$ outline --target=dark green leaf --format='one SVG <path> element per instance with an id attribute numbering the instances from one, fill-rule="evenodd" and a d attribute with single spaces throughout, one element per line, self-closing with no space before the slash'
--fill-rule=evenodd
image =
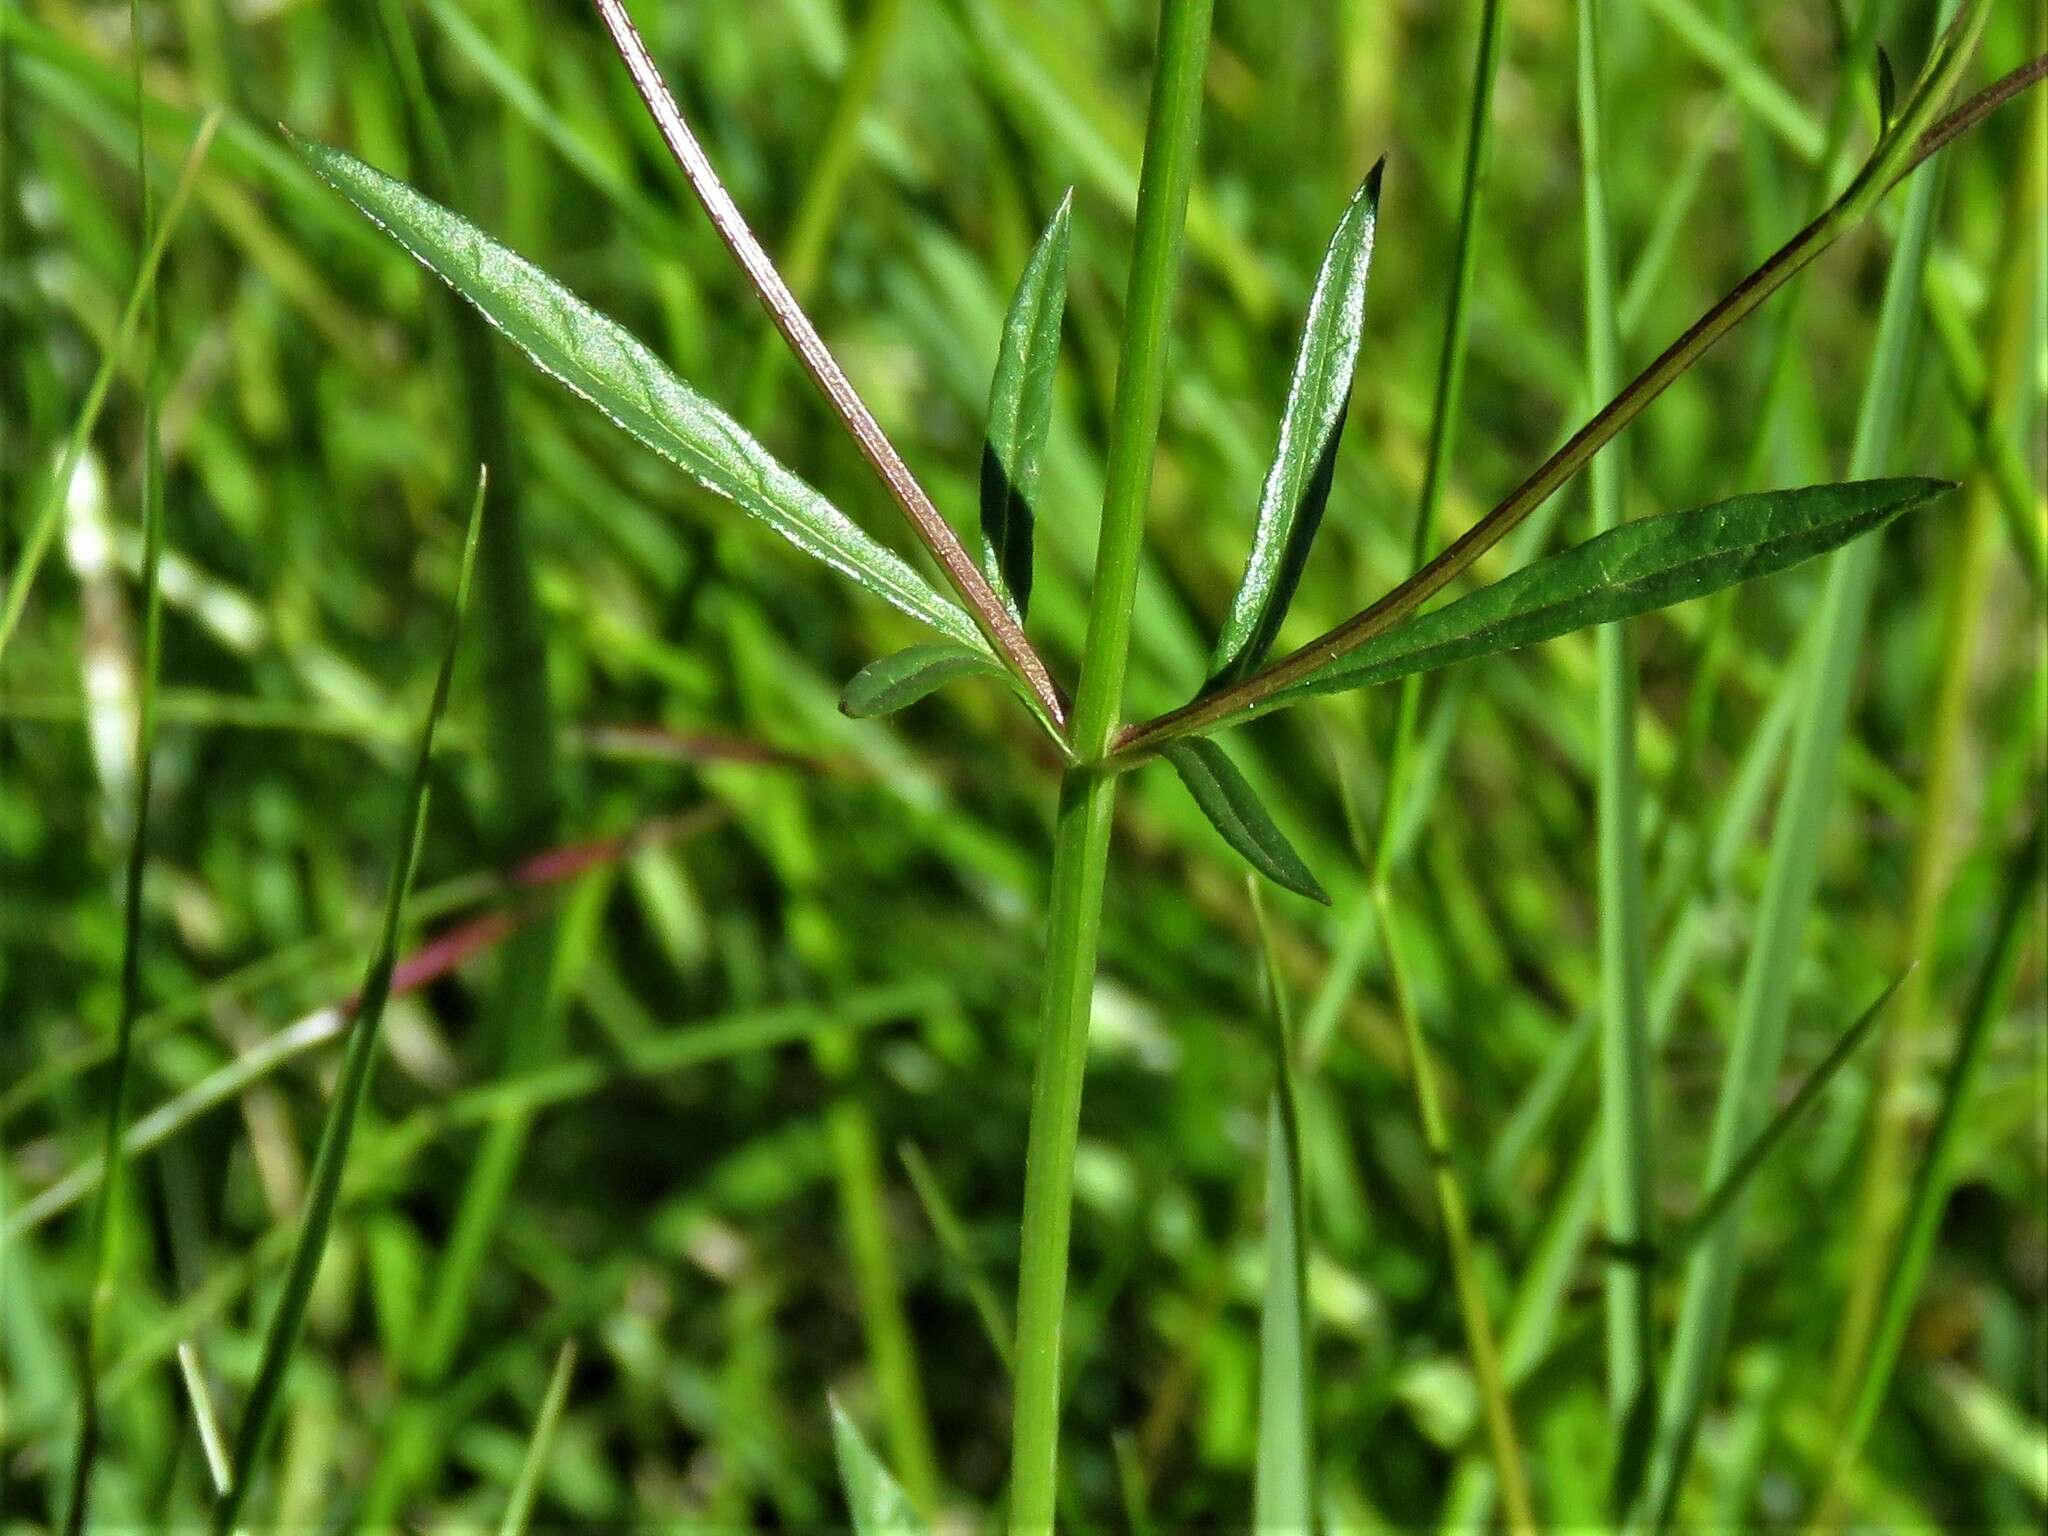
<path id="1" fill-rule="evenodd" d="M 840 710 L 852 718 L 867 718 L 891 714 L 919 700 L 955 678 L 978 673 L 1004 677 L 1003 669 L 986 653 L 943 641 L 916 645 L 869 663 L 848 682 L 841 695 Z"/>
<path id="2" fill-rule="evenodd" d="M 1271 646 L 1300 579 L 1326 503 L 1359 353 L 1384 159 L 1370 171 L 1341 218 L 1328 247 L 1312 295 L 1291 380 L 1276 453 L 1262 489 L 1254 540 L 1243 577 L 1211 657 L 1209 687 L 1226 686 L 1255 671 Z"/>
<path id="3" fill-rule="evenodd" d="M 1887 51 L 1880 43 L 1877 48 L 1877 69 L 1881 134 L 1889 131 L 1895 116 L 1897 100 L 1897 84 L 1893 66 Z"/>
<path id="4" fill-rule="evenodd" d="M 1902 478 L 1768 492 L 1630 522 L 1377 637 L 1275 695 L 1275 702 L 1363 687 L 1480 656 L 1523 647 L 1581 628 L 1615 621 L 1783 570 L 1848 542 L 1954 489 L 1948 481 Z"/>
<path id="5" fill-rule="evenodd" d="M 916 1536 L 923 1529 L 904 1492 L 866 1443 L 835 1399 L 830 1401 L 834 1439 L 842 1482 L 854 1530 L 861 1536 Z"/>
<path id="6" fill-rule="evenodd" d="M 982 459 L 980 501 L 984 567 L 992 584 L 1004 595 L 1020 621 L 1027 611 L 1032 580 L 1034 511 L 1043 450 L 1050 424 L 1052 396 L 1066 296 L 1072 196 L 1070 191 L 1060 204 L 1029 257 L 1007 313 L 990 395 L 987 435 Z"/>
<path id="7" fill-rule="evenodd" d="M 1328 905 L 1330 898 L 1277 826 L 1243 777 L 1217 744 L 1200 737 L 1171 742 L 1162 749 L 1199 807 L 1223 838 L 1257 871 L 1280 886 Z"/>
<path id="8" fill-rule="evenodd" d="M 985 646 L 970 618 L 763 448 L 732 419 L 681 381 L 643 343 L 550 277 L 467 222 L 405 185 L 330 147 L 295 139 L 296 149 L 314 170 L 476 308 L 544 370 L 598 407 L 634 437 L 690 474 L 699 484 L 763 521 L 797 547 L 828 564 L 872 593 L 972 649 Z"/>

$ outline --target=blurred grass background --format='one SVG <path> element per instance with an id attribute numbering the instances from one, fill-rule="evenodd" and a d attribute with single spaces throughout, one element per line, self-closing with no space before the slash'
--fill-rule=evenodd
<path id="1" fill-rule="evenodd" d="M 629 326 L 879 536 L 897 541 L 888 506 L 778 343 L 664 156 L 601 32 L 582 6 L 558 0 L 177 0 L 143 7 L 152 169 L 174 178 L 200 112 L 227 109 L 164 269 L 159 316 L 169 532 L 143 1027 L 131 1101 L 158 1133 L 128 1184 L 98 1505 L 105 1523 L 198 1518 L 207 1480 L 173 1348 L 193 1345 L 216 1398 L 246 1391 L 373 921 L 478 456 L 522 539 L 501 520 L 445 731 L 414 943 L 452 932 L 456 963 L 394 1000 L 345 1210 L 315 1297 L 266 1496 L 282 1523 L 495 1523 L 563 1342 L 581 1346 L 536 1520 L 807 1530 L 839 1519 L 825 1394 L 836 1394 L 917 1498 L 962 1514 L 999 1499 L 1008 1437 L 1001 1336 L 1010 1303 L 1050 810 L 1049 748 L 986 684 L 953 690 L 892 724 L 851 723 L 833 707 L 857 667 L 914 629 L 736 518 L 500 347 L 480 352 L 434 283 L 315 181 L 283 147 L 278 123 L 429 188 Z M 1949 155 L 1924 327 L 1891 471 L 1968 481 L 1965 496 L 1889 535 L 1839 794 L 1792 1015 L 1786 1090 L 1913 958 L 1921 996 L 1763 1174 L 1722 1387 L 1680 1513 L 1726 1524 L 1796 1516 L 1826 1470 L 1844 1299 L 1883 1261 L 1858 1241 L 1866 1173 L 1890 1118 L 1909 1154 L 1930 1119 L 1999 889 L 2039 789 L 2045 715 L 2041 604 L 2011 531 L 2039 530 L 2044 453 L 2041 159 L 2035 108 L 2008 109 Z M 1063 380 L 1040 508 L 1034 636 L 1070 678 L 1099 499 L 1154 8 L 1143 0 L 690 0 L 635 15 L 737 198 L 945 511 L 970 527 L 989 370 L 1003 302 L 1046 214 L 1078 189 Z M 1478 4 L 1221 1 L 1129 707 L 1175 704 L 1198 680 L 1242 561 L 1308 281 L 1364 169 L 1389 153 L 1367 343 L 1321 550 L 1282 637 L 1296 642 L 1343 617 L 1405 572 L 1450 260 Z M 1233 860 L 1163 769 L 1122 799 L 1082 1145 L 1064 1474 L 1076 1526 L 1228 1527 L 1247 1509 L 1255 1429 L 1262 1119 L 1268 1087 L 1256 935 Z M 1592 1132 L 1596 736 L 1591 637 L 1454 674 L 1431 694 L 1403 833 L 1404 953 L 1441 1066 L 1534 1479 L 1561 1526 L 1602 1519 L 1608 1434 L 1581 1156 Z M 0 676 L 0 1520 L 32 1530 L 53 1520 L 69 1459 L 78 1339 L 91 1276 L 89 1165 L 103 1115 L 120 964 L 119 869 L 133 787 L 140 377 L 116 388 Z M 1357 852 L 1377 815 L 1394 699 L 1389 690 L 1261 721 L 1235 744 L 1337 900 L 1273 901 L 1274 938 L 1316 1072 L 1302 1085 L 1318 1334 L 1315 1409 L 1332 1524 L 1422 1526 L 1484 1506 L 1474 1400 Z M 2043 944 L 2037 912 L 1964 1131 L 1908 1353 L 1848 1497 L 1884 1527 L 2033 1525 L 2048 1500 Z M 1820 576 L 1810 568 L 1639 624 L 1652 805 L 1659 1206 L 1690 1208 L 1703 1160 L 1788 724 L 1782 689 Z M 1641 362 L 1802 220 L 1827 105 L 1847 69 L 1823 3 L 1610 5 L 1605 39 L 1624 368 Z M 7 0 L 0 163 L 0 569 L 9 569 L 133 277 L 139 242 L 125 6 Z M 1440 539 L 1473 519 L 1584 412 L 1572 11 L 1562 0 L 1509 0 L 1467 394 Z M 1833 254 L 1631 431 L 1630 515 L 1839 476 L 1857 409 L 1887 237 L 1867 231 Z M 625 838 L 508 902 L 486 877 L 546 848 Z M 2038 12 L 2000 6 L 1983 74 L 2031 53 Z M 1891 4 L 1883 35 L 1917 61 L 1932 4 Z M 1531 536 L 1584 536 L 1582 489 Z M 1777 313 L 1790 317 L 1787 368 L 1767 392 Z"/>

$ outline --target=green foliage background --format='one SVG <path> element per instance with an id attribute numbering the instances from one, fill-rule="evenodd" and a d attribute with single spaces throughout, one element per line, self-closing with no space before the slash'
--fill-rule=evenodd
<path id="1" fill-rule="evenodd" d="M 917 1500 L 985 1511 L 999 1499 L 1008 1437 L 1004 1365 L 984 1320 L 1008 1310 L 1021 1188 L 1053 753 L 1001 684 L 970 678 L 892 722 L 845 720 L 834 707 L 847 676 L 921 637 L 710 498 L 500 347 L 467 351 L 438 287 L 283 149 L 278 122 L 435 189 L 432 141 L 403 89 L 414 40 L 454 184 L 439 195 L 627 325 L 874 533 L 904 547 L 886 500 L 784 353 L 663 153 L 600 29 L 569 0 L 145 6 L 152 167 L 168 189 L 203 108 L 229 113 L 164 267 L 159 321 L 169 549 L 159 752 L 145 911 L 147 1021 L 131 1090 L 139 1114 L 356 985 L 380 900 L 479 451 L 518 510 L 547 697 L 488 551 L 436 773 L 420 886 L 502 869 L 539 848 L 663 828 L 542 901 L 519 898 L 523 928 L 396 999 L 261 1509 L 351 1526 L 404 1515 L 417 1526 L 497 1521 L 564 1339 L 581 1348 L 535 1520 L 809 1530 L 839 1520 L 827 1392 L 837 1395 Z M 1947 1061 L 2044 751 L 2042 613 L 1958 405 L 1957 351 L 2010 360 L 1993 382 L 2023 474 L 2020 526 L 2042 517 L 2043 256 L 2029 105 L 2007 109 L 1948 155 L 1933 259 L 1960 326 L 1922 334 L 1890 472 L 1963 480 L 1964 493 L 1886 533 L 1882 576 L 1794 1008 L 1785 1094 L 1883 986 L 1918 960 L 1922 993 L 1764 1170 L 1748 1227 L 1734 1338 L 1680 1514 L 1738 1524 L 1796 1517 L 1827 1468 L 1845 1298 L 1889 1248 L 1858 1242 L 1876 1126 L 1887 1114 L 1911 1155 Z M 1076 188 L 1067 345 L 1039 505 L 1032 631 L 1070 679 L 1100 500 L 1153 8 L 1140 0 L 689 0 L 636 16 L 715 161 L 885 424 L 960 529 L 973 529 L 987 373 L 1030 242 L 1070 184 Z M 1477 4 L 1220 1 L 1128 707 L 1138 718 L 1178 704 L 1200 682 L 1251 531 L 1301 309 L 1331 224 L 1367 166 L 1389 153 L 1361 370 L 1318 553 L 1281 639 L 1305 640 L 1405 574 L 1437 356 Z M 1239 1525 L 1251 1507 L 1266 1104 L 1272 1081 L 1251 905 L 1238 868 L 1162 765 L 1121 799 L 1081 1149 L 1064 1475 L 1071 1521 Z M 71 1068 L 112 1036 L 133 771 L 141 376 L 120 380 L 0 672 L 0 1524 L 53 1521 L 68 1462 L 90 1278 L 90 1200 L 20 1227 L 37 1196 L 95 1153 L 106 1072 Z M 1269 901 L 1276 953 L 1316 1070 L 1300 1084 L 1327 1519 L 1433 1524 L 1481 1484 L 1473 1398 L 1358 846 L 1377 822 L 1394 693 L 1351 696 L 1256 724 L 1233 752 L 1335 898 Z M 1584 634 L 1449 675 L 1429 692 L 1397 913 L 1512 1358 L 1516 1294 L 1569 1201 L 1569 1174 L 1594 1125 L 1594 646 Z M 1884 1527 L 2032 1524 L 2048 1499 L 2048 1223 L 2039 909 L 1960 1143 L 1960 1170 L 1899 1372 L 1850 1505 Z M 107 1522 L 199 1518 L 205 1471 L 172 1348 L 188 1339 L 230 1420 L 254 1366 L 337 1058 L 331 1030 L 174 1131 L 137 1163 L 118 1260 L 97 1506 Z M 1638 364 L 1803 220 L 1814 134 L 1845 68 L 1832 6 L 1609 5 L 1608 172 L 1622 286 L 1623 365 Z M 1680 1217 L 1701 1195 L 1705 1142 L 1772 827 L 1767 794 L 1714 841 L 1753 770 L 1770 792 L 1780 753 L 1753 753 L 1822 581 L 1812 567 L 1643 621 L 1639 743 L 1652 808 L 1653 943 L 1691 961 L 1656 1066 L 1658 1206 Z M 0 167 L 0 569 L 10 570 L 58 449 L 132 281 L 139 245 L 125 6 L 8 0 Z M 1439 541 L 1478 516 L 1591 403 L 1584 398 L 1573 14 L 1563 0 L 1510 0 L 1464 412 Z M 1883 275 L 1887 235 L 1866 231 L 1669 393 L 1629 435 L 1629 516 L 1842 475 Z M 1540 1507 L 1561 1527 L 1603 1519 L 1610 1434 L 1602 1395 L 1599 1258 L 1573 1249 L 1515 1395 Z M 472 1279 L 438 1281 L 466 1179 L 496 1136 L 508 1197 L 491 1212 Z M 2026 4 L 1997 8 L 1980 73 L 2037 51 Z M 1939 887 L 1929 942 L 1911 936 L 1916 841 L 1931 825 Z M 1522 554 L 1591 531 L 1582 490 L 1561 495 Z M 1883 30 L 1900 61 L 1918 60 L 1934 7 L 1897 5 Z M 1959 662 L 1943 640 L 1981 548 L 1983 597 Z M 1787 388 L 1765 388 L 1776 315 L 1793 324 Z M 1717 67 L 1700 26 L 1731 29 L 1754 72 Z M 944 1198 L 943 1241 L 898 1149 Z M 526 1120 L 488 1085 L 511 1081 L 546 1101 Z M 1929 803 L 1929 764 L 1950 743 L 1959 771 Z M 1961 666 L 1962 710 L 1934 709 L 1945 668 Z M 479 450 L 491 368 L 503 417 Z"/>

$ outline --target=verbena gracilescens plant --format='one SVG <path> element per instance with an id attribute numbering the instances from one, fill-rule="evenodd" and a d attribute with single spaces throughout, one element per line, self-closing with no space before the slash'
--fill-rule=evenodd
<path id="1" fill-rule="evenodd" d="M 967 675 L 1004 678 L 1062 753 L 1021 1239 L 1009 1517 L 1013 1531 L 1048 1532 L 1055 1513 L 1060 1351 L 1077 1121 L 1112 813 L 1120 774 L 1164 757 L 1220 834 L 1260 875 L 1293 892 L 1328 900 L 1306 861 L 1282 834 L 1215 736 L 1227 728 L 1306 698 L 1389 682 L 1649 611 L 1791 567 L 1872 532 L 1950 489 L 1936 479 L 1877 479 L 1765 492 L 1618 525 L 1453 602 L 1424 608 L 1581 469 L 1654 398 L 1934 152 L 2042 75 L 2039 59 L 1942 117 L 1987 19 L 1988 0 L 1964 4 L 1908 91 L 1885 90 L 1885 119 L 1868 160 L 1824 212 L 1714 306 L 1488 514 L 1394 589 L 1331 631 L 1275 660 L 1271 653 L 1323 518 L 1361 346 L 1383 174 L 1375 165 L 1339 218 L 1315 283 L 1242 578 L 1190 702 L 1156 719 L 1127 725 L 1119 712 L 1144 520 L 1165 384 L 1166 341 L 1197 137 L 1211 0 L 1163 0 L 1108 454 L 1105 501 L 1080 679 L 1070 697 L 1028 640 L 1034 516 L 1065 302 L 1072 205 L 1062 202 L 1028 259 L 1001 334 L 981 469 L 980 558 L 967 550 L 869 412 L 719 181 L 618 0 L 593 0 L 661 134 L 772 319 L 892 496 L 951 591 L 944 594 L 789 469 L 624 329 L 452 212 L 342 152 L 302 141 L 297 148 L 314 170 L 471 303 L 537 364 L 700 483 L 936 633 L 936 638 L 872 663 L 847 684 L 842 705 L 852 715 L 885 715 Z M 1268 1349 L 1280 1379 L 1269 1383 L 1258 1489 L 1261 1524 L 1313 1521 L 1307 1413 L 1279 1411 L 1301 1395 L 1306 1358 L 1285 1005 L 1275 991 L 1274 1232 L 1269 1234 Z M 904 1530 L 917 1516 L 836 1408 L 835 1431 L 857 1526 Z M 1782 1117 L 1760 1137 L 1668 1246 L 1673 1252 L 1712 1223 L 1790 1121 Z M 1528 1522 L 1508 1435 L 1496 1444 L 1510 1520 Z M 242 1472 L 264 1443 L 261 1425 L 241 1436 Z"/>

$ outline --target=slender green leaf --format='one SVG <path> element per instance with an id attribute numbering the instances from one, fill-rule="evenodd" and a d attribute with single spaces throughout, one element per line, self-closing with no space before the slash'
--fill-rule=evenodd
<path id="1" fill-rule="evenodd" d="M 1205 739 L 1193 738 L 1168 744 L 1164 751 L 1200 809 L 1228 844 L 1261 874 L 1286 889 L 1330 905 L 1329 896 L 1267 812 L 1243 776 L 1218 745 Z"/>
<path id="2" fill-rule="evenodd" d="M 567 1340 L 561 1347 L 530 1438 L 525 1456 L 500 1526 L 500 1536 L 519 1536 L 525 1530 L 539 1490 L 556 1429 L 565 1406 L 577 1353 L 574 1340 Z"/>
<path id="3" fill-rule="evenodd" d="M 1389 631 L 1274 696 L 1280 702 L 1373 685 L 1472 658 L 1528 646 L 1584 627 L 1608 623 L 1780 571 L 1841 546 L 1955 489 L 1949 481 L 1900 477 L 1753 494 L 1699 508 L 1634 520 Z"/>
<path id="4" fill-rule="evenodd" d="M 869 718 L 893 713 L 915 703 L 957 677 L 974 674 L 1005 676 L 1002 668 L 986 652 L 942 641 L 916 645 L 882 658 L 861 669 L 846 685 L 840 699 L 840 710 L 852 718 Z"/>
<path id="5" fill-rule="evenodd" d="M 1293 1075 L 1291 1017 L 1257 883 L 1249 882 L 1261 939 L 1275 1060 L 1275 1088 L 1268 1108 L 1264 1272 L 1260 1329 L 1260 1380 L 1252 1530 L 1302 1536 L 1314 1531 L 1315 1491 L 1311 1376 L 1312 1346 L 1306 1270 L 1307 1234 L 1299 1103 Z"/>
<path id="6" fill-rule="evenodd" d="M 834 1439 L 842 1482 L 855 1532 L 860 1536 L 915 1536 L 923 1530 L 905 1493 L 867 1444 L 835 1398 L 829 1400 Z"/>
<path id="7" fill-rule="evenodd" d="M 1069 190 L 1030 254 L 1008 309 L 992 383 L 981 471 L 980 504 L 984 567 L 992 584 L 1003 594 L 1020 621 L 1027 612 L 1032 581 L 1035 502 L 1044 447 L 1051 420 L 1052 396 L 1066 296 L 1072 196 Z"/>
<path id="8" fill-rule="evenodd" d="M 467 606 L 483 518 L 487 480 L 479 474 L 442 653 L 431 699 L 421 727 L 408 790 L 408 811 L 394 856 L 379 936 L 360 991 L 341 1071 L 322 1127 L 301 1223 L 276 1306 L 265 1334 L 257 1372 L 239 1422 L 231 1463 L 234 1480 L 213 1505 L 211 1526 L 216 1536 L 233 1533 L 273 1430 L 285 1376 L 300 1341 L 309 1300 L 333 1224 L 351 1142 L 369 1084 L 383 1010 L 391 990 L 404 909 L 425 827 L 435 731 L 448 701 L 463 616 Z"/>
<path id="9" fill-rule="evenodd" d="M 226 1445 L 203 1368 L 195 1348 L 189 1340 L 180 1340 L 176 1347 L 176 1357 L 206 1464 L 216 1494 L 225 1493 L 233 1481 Z"/>
<path id="10" fill-rule="evenodd" d="M 1298 584 L 1327 501 L 1359 353 L 1384 159 L 1373 166 L 1341 217 L 1326 252 L 1309 305 L 1280 428 L 1278 446 L 1261 493 L 1256 530 L 1246 569 L 1211 656 L 1209 688 L 1240 682 L 1260 665 L 1272 644 Z"/>
<path id="11" fill-rule="evenodd" d="M 873 539 L 769 453 L 729 416 L 685 384 L 636 338 L 550 277 L 458 216 L 404 184 L 333 148 L 295 138 L 295 148 L 317 173 L 470 303 L 542 369 L 596 406 L 631 435 L 690 474 L 703 488 L 724 497 L 863 588 L 970 648 L 986 648 L 969 615 L 935 592 L 905 561 Z"/>
<path id="12" fill-rule="evenodd" d="M 964 1226 L 919 1147 L 907 1139 L 898 1145 L 899 1157 L 919 1201 L 946 1257 L 951 1261 L 993 1349 L 1007 1372 L 1013 1369 L 1014 1332 L 1005 1307 L 996 1294 L 976 1257 Z"/>

